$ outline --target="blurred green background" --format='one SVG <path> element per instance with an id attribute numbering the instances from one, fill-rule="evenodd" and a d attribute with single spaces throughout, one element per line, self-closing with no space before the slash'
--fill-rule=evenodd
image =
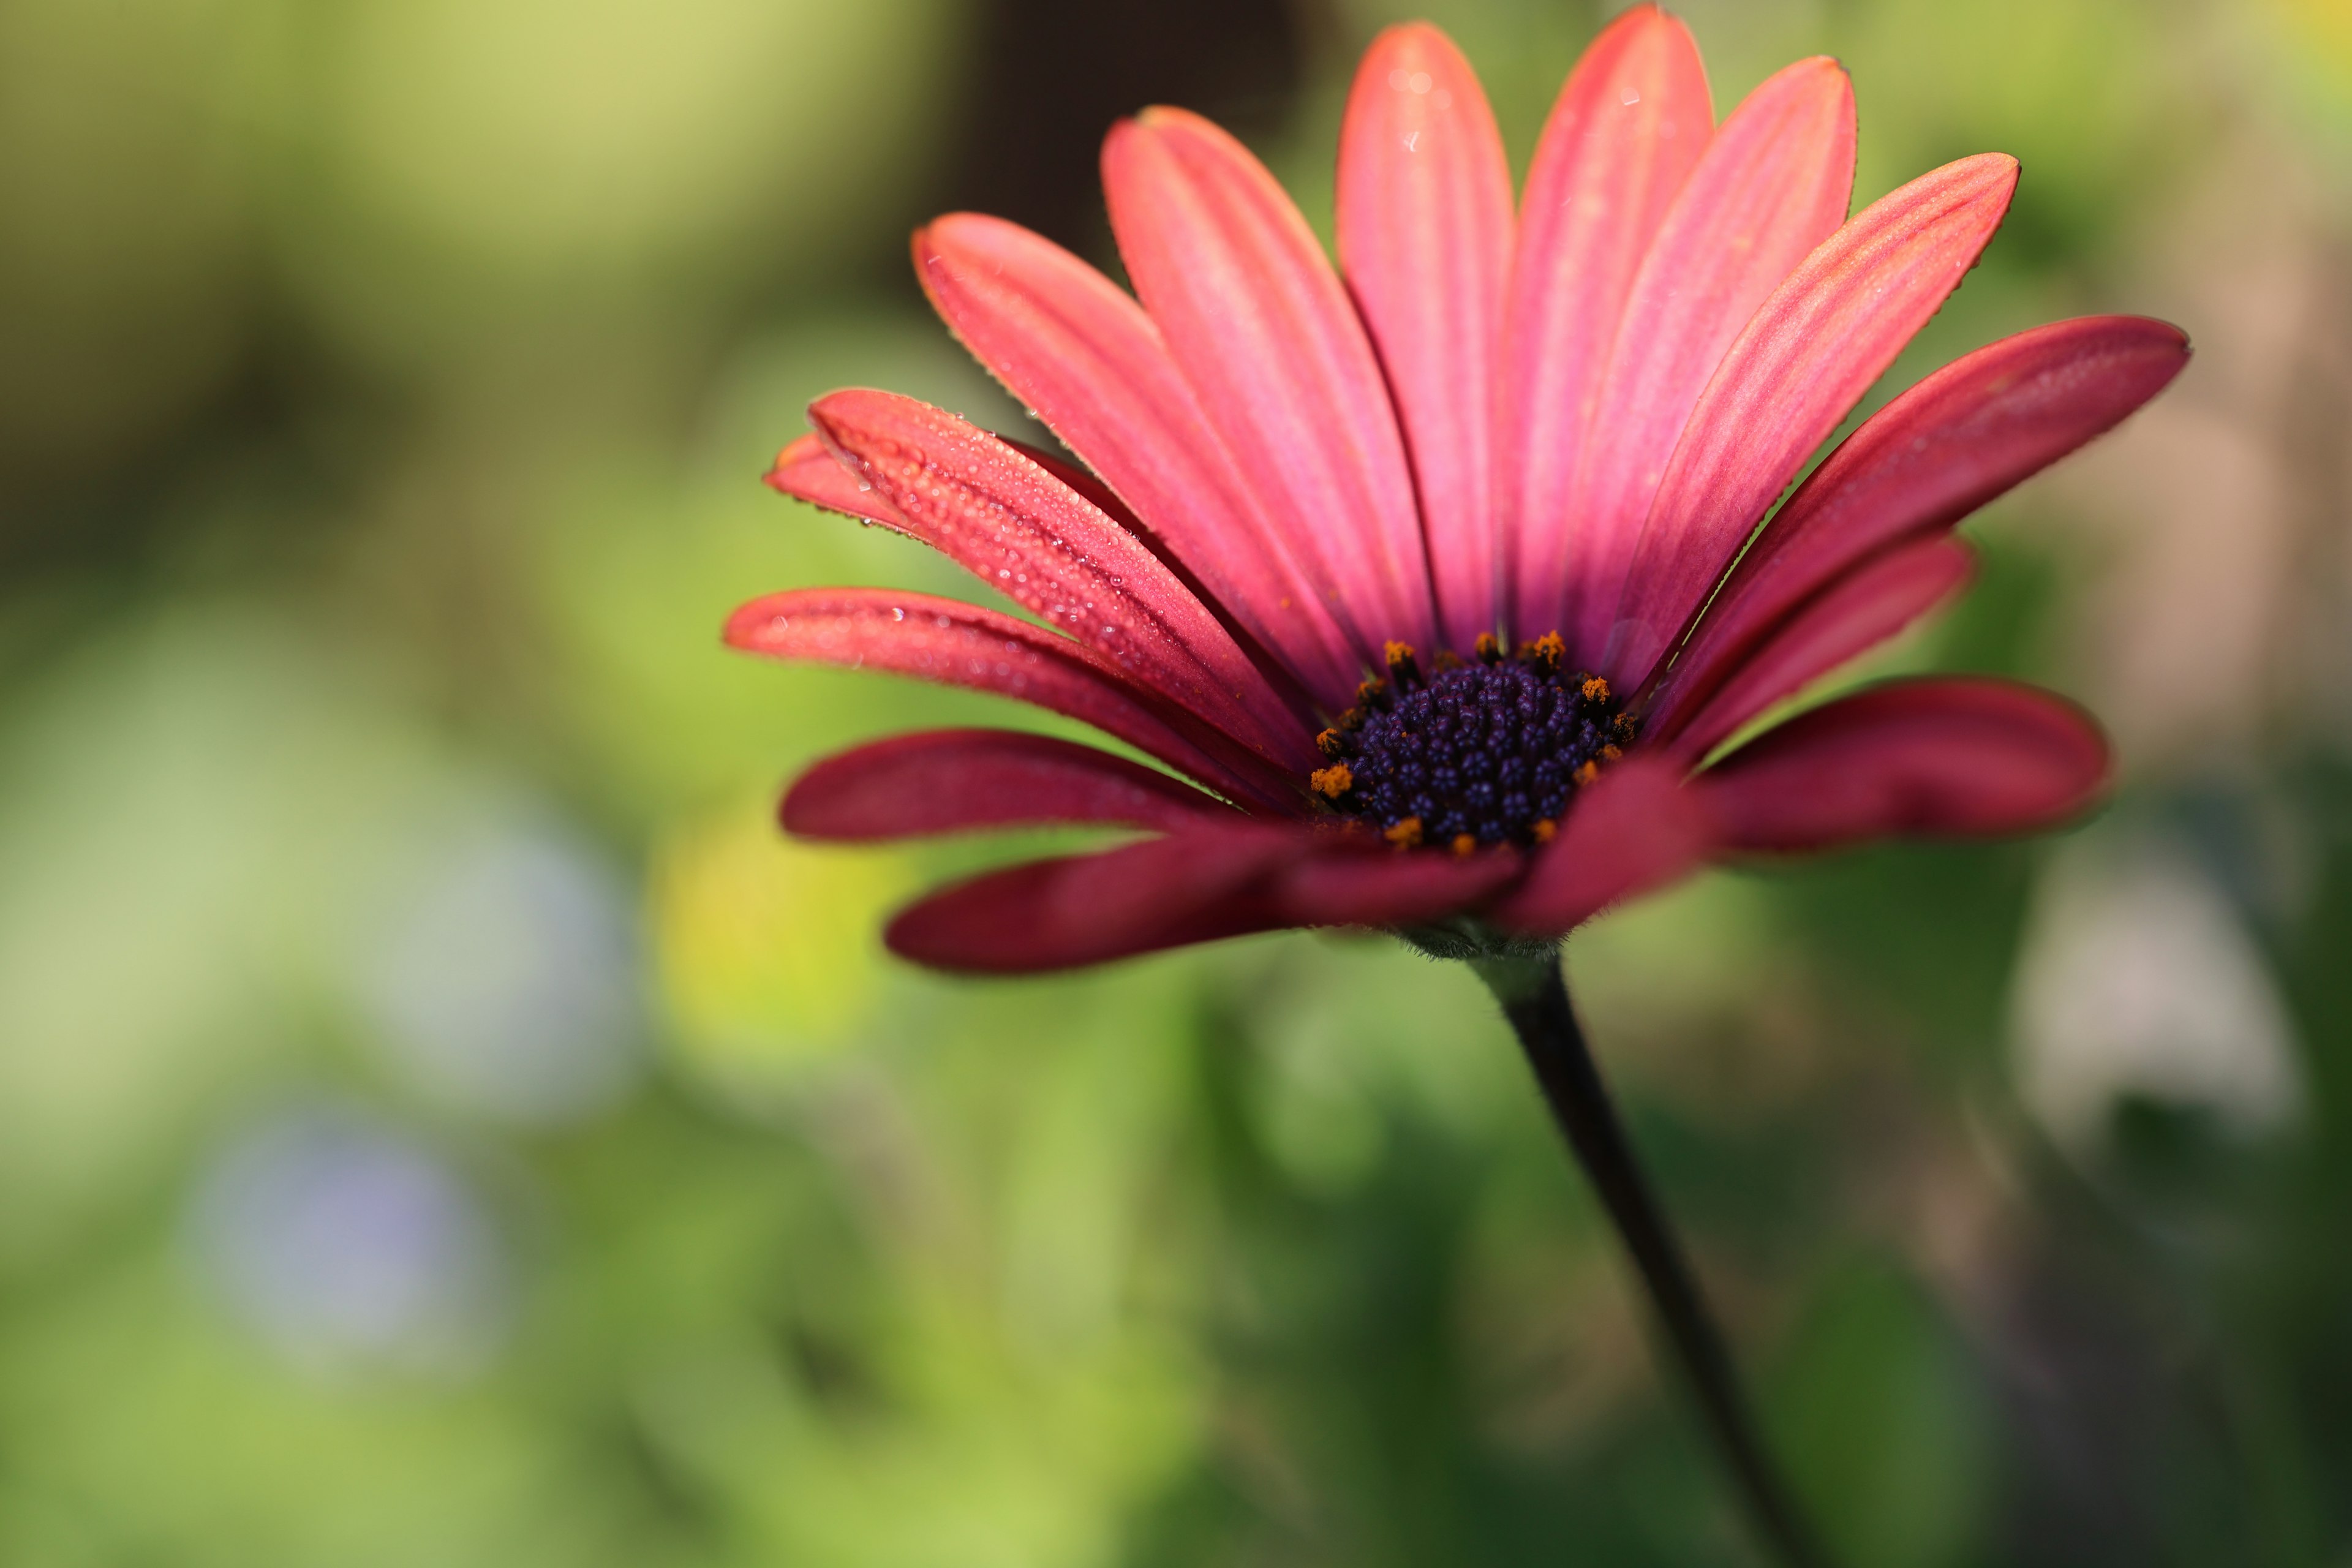
<path id="1" fill-rule="evenodd" d="M 989 700 L 735 658 L 717 646 L 723 614 L 758 591 L 835 581 L 965 588 L 915 548 L 772 497 L 757 477 L 814 394 L 853 382 L 909 391 L 1008 428 L 1018 419 L 921 307 L 902 248 L 912 225 L 954 205 L 1004 212 L 1108 259 L 1093 154 L 1114 114 L 1177 100 L 1235 125 L 1323 216 L 1340 96 L 1389 0 L 0 0 L 0 1563 L 14 1565 L 811 1565 L 814 1568 L 1738 1563 L 1751 1560 L 1599 1222 L 1475 983 L 1378 940 L 1281 935 L 1047 983 L 955 984 L 886 959 L 877 921 L 922 884 L 1019 846 L 820 853 L 773 832 L 778 783 L 827 749 L 917 723 L 1033 721 Z M 2352 1562 L 2352 10 L 2329 0 L 1689 0 L 1721 110 L 1786 59 L 1833 51 L 1856 77 L 1864 200 L 1946 158 L 1993 147 L 2024 159 L 2021 198 L 1988 258 L 1877 395 L 1977 343 L 2063 313 L 2140 310 L 2183 322 L 2200 347 L 2185 379 L 2116 437 L 1983 516 L 1984 583 L 1956 614 L 1880 664 L 2026 673 L 2088 700 L 2117 734 L 2126 782 L 2097 822 L 2038 845 L 1868 852 L 1775 874 L 1717 874 L 1580 934 L 1570 965 L 1594 1037 L 1811 1506 L 1854 1568 Z M 1441 0 L 1523 161 L 1551 94 L 1606 8 L 1562 0 Z"/>

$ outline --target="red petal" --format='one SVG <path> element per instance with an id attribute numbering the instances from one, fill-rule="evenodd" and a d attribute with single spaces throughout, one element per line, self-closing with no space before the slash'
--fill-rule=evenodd
<path id="1" fill-rule="evenodd" d="M 914 236 L 919 276 L 940 314 L 980 359 L 1118 495 L 1220 602 L 1328 706 L 1343 708 L 1351 698 L 1364 653 L 1339 628 L 1307 575 L 1264 518 L 1143 309 L 1096 269 L 1047 240 L 1001 219 L 962 213 L 941 218 Z"/>
<path id="2" fill-rule="evenodd" d="M 879 392 L 833 393 L 812 406 L 810 416 L 827 443 L 876 488 L 905 521 L 910 533 L 958 561 L 992 586 L 1097 650 L 1132 679 L 1283 764 L 1302 771 L 1319 765 L 1303 729 L 1227 632 L 1144 544 L 1034 462 L 960 418 L 914 400 Z"/>
<path id="3" fill-rule="evenodd" d="M 725 641 L 740 649 L 785 659 L 898 673 L 937 683 L 1010 697 L 1087 722 L 1236 799 L 1279 810 L 1291 809 L 1299 795 L 1297 778 L 1248 752 L 1217 731 L 1135 686 L 1097 655 L 1071 640 L 1002 614 L 929 595 L 877 589 L 802 589 L 756 600 L 736 610 L 726 626 Z"/>
<path id="4" fill-rule="evenodd" d="M 1475 75 L 1445 36 L 1427 23 L 1391 27 L 1378 37 L 1360 65 L 1341 134 L 1336 193 L 1337 233 L 1341 267 L 1384 365 L 1410 449 L 1444 631 L 1452 647 L 1467 653 L 1480 633 L 1500 630 L 1491 443 L 1501 317 L 1513 240 L 1512 188 L 1501 138 Z"/>
<path id="5" fill-rule="evenodd" d="M 1435 627 L 1427 563 L 1403 446 L 1379 364 L 1355 310 L 1314 236 L 1277 183 L 1239 142 L 1206 121 L 1180 110 L 1155 109 L 1114 128 L 1103 150 L 1103 170 L 1111 221 L 1130 275 L 1177 363 L 1265 511 L 1339 599 L 1330 608 L 1372 662 L 1384 638 L 1432 647 Z"/>
<path id="6" fill-rule="evenodd" d="M 1561 533 L 1600 381 L 1634 278 L 1664 216 L 1710 139 L 1714 114 L 1697 47 L 1680 21 L 1644 3 L 1622 15 L 1588 47 L 1555 103 L 1529 169 L 1510 282 L 1504 347 L 1498 485 L 1506 579 L 1517 592 L 1507 604 L 1516 637 L 1533 637 L 1559 624 Z"/>
<path id="7" fill-rule="evenodd" d="M 2084 809 L 2104 791 L 2111 771 L 2108 749 L 2094 721 L 2079 708 L 2046 691 L 2009 682 L 1958 678 L 1890 682 L 1811 710 L 1758 739 L 1697 777 L 1692 787 L 1706 794 L 1732 847 L 1754 851 L 1812 850 L 1888 836 L 1990 837 L 2037 830 L 2062 822 Z"/>
<path id="8" fill-rule="evenodd" d="M 763 481 L 783 495 L 809 502 L 823 509 L 903 532 L 910 531 L 907 523 L 867 482 L 864 482 L 835 458 L 814 433 L 797 437 L 780 452 Z"/>
<path id="9" fill-rule="evenodd" d="M 2111 427 L 2168 384 L 2188 359 L 2187 339 L 2167 323 L 2132 317 L 2100 317 L 2057 322 L 1992 343 L 1936 372 L 1892 401 L 1844 441 L 1775 513 L 1709 604 L 1667 679 L 1685 709 L 1727 678 L 1796 606 L 1860 563 L 1906 539 L 1940 532 L 2032 474 Z"/>
<path id="10" fill-rule="evenodd" d="M 1518 585 L 1534 624 L 1547 614 L 1569 636 L 1573 661 L 1591 668 L 1598 662 L 1628 561 L 1675 447 L 1719 363 L 1759 305 L 1845 217 L 1853 172 L 1854 124 L 1851 83 L 1834 61 L 1818 58 L 1791 64 L 1759 86 L 1720 126 L 1666 216 L 1633 284 L 1600 388 L 1587 447 L 1566 513 L 1535 534 L 1531 575 Z"/>
<path id="11" fill-rule="evenodd" d="M 1276 873 L 1267 891 L 1270 905 L 1286 923 L 1306 926 L 1346 925 L 1384 927 L 1423 922 L 1478 907 L 1525 871 L 1526 859 L 1514 849 L 1486 850 L 1462 858 L 1435 850 L 1399 851 L 1389 847 L 1332 843 Z"/>
<path id="12" fill-rule="evenodd" d="M 892 737 L 825 759 L 802 773 L 782 800 L 782 819 L 786 831 L 805 838 L 860 841 L 887 840 L 985 827 L 1059 823 L 1103 823 L 1168 831 L 1231 817 L 1231 808 L 1176 779 L 1097 749 L 1046 736 L 996 730 L 934 731 Z"/>
<path id="13" fill-rule="evenodd" d="M 982 876 L 926 898 L 897 916 L 885 933 L 890 950 L 917 963 L 953 972 L 1031 973 L 1075 967 L 1282 925 L 1257 889 L 1267 873 L 1307 852 L 1311 839 L 1304 831 L 1240 826 L 1160 837 L 1097 854 L 1035 861 Z"/>
<path id="14" fill-rule="evenodd" d="M 1685 630 L 1771 501 L 1965 275 L 1999 225 L 2016 184 L 2017 162 L 2004 154 L 1983 154 L 1946 165 L 1876 202 L 1819 247 L 1757 313 L 1725 359 L 1675 454 L 1637 547 L 1610 637 L 1612 667 L 1638 687 Z"/>
<path id="15" fill-rule="evenodd" d="M 1962 590 L 1974 564 L 1969 549 L 1954 539 L 1939 536 L 1892 551 L 1844 576 L 1791 615 L 1710 698 L 1692 708 L 1677 703 L 1671 681 L 1644 729 L 1650 745 L 1668 744 L 1676 759 L 1694 764 L 1772 704 L 1795 695 L 1817 679 L 1887 640 Z"/>
<path id="16" fill-rule="evenodd" d="M 1674 881 L 1697 868 L 1717 845 L 1713 820 L 1703 797 L 1680 784 L 1680 768 L 1660 758 L 1635 756 L 1615 766 L 1576 796 L 1557 839 L 1538 852 L 1523 886 L 1496 909 L 1490 919 L 1507 931 L 1540 937 L 1561 936 L 1604 908 Z"/>

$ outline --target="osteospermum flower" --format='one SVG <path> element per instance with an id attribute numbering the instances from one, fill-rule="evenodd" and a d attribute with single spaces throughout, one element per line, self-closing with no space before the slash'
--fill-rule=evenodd
<path id="1" fill-rule="evenodd" d="M 2171 326 L 2126 316 L 2065 321 L 1996 342 L 1934 373 L 1862 425 L 1774 511 L 1773 502 L 1975 262 L 2004 216 L 2019 165 L 1994 153 L 1934 169 L 1849 218 L 1856 129 L 1850 82 L 1832 59 L 1800 60 L 1761 84 L 1718 126 L 1696 49 L 1680 22 L 1644 5 L 1613 22 L 1579 63 L 1552 110 L 1518 203 L 1481 87 L 1453 45 L 1427 25 L 1391 29 L 1366 56 L 1347 108 L 1337 178 L 1337 268 L 1270 174 L 1234 138 L 1192 113 L 1155 108 L 1112 129 L 1102 154 L 1110 219 L 1135 297 L 1071 254 L 1006 221 L 958 213 L 916 234 L 917 271 L 946 323 L 1085 468 L 883 391 L 827 395 L 769 477 L 775 489 L 930 543 L 1036 618 L 877 587 L 793 591 L 745 605 L 726 636 L 759 654 L 887 671 L 1015 697 L 1089 723 L 1170 770 L 1036 734 L 965 729 L 891 738 L 817 764 L 788 794 L 783 821 L 797 835 L 855 841 L 1019 824 L 1091 823 L 1144 829 L 1139 842 L 986 874 L 917 903 L 888 928 L 897 952 L 948 969 L 1046 970 L 1273 927 L 1342 924 L 1404 929 L 1437 951 L 1496 952 L 1556 939 L 1601 908 L 1718 857 L 1816 849 L 1886 836 L 2012 834 L 2068 818 L 2102 789 L 2109 755 L 2093 722 L 2052 694 L 1990 679 L 1896 679 L 1825 702 L 1725 751 L 1756 720 L 1950 598 L 1970 573 L 1960 518 L 2125 417 L 2177 374 L 2189 350 Z"/>

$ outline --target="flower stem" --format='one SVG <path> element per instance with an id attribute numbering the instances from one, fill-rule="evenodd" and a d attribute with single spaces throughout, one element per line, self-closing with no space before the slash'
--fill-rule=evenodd
<path id="1" fill-rule="evenodd" d="M 1702 1302 L 1682 1250 L 1639 1167 L 1576 1018 L 1557 956 L 1479 958 L 1472 963 L 1501 1005 L 1542 1088 L 1555 1121 L 1598 1193 L 1638 1271 L 1661 1324 L 1695 1394 L 1701 1415 L 1735 1480 L 1759 1534 L 1789 1568 L 1822 1568 L 1826 1562 L 1759 1440 L 1723 1340 Z"/>

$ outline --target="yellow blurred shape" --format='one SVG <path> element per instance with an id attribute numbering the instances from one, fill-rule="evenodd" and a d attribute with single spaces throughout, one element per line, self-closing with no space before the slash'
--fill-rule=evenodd
<path id="1" fill-rule="evenodd" d="M 659 847 L 648 888 L 658 982 L 676 1047 L 691 1066 L 732 1089 L 776 1087 L 864 1038 L 876 1011 L 884 973 L 877 929 L 910 885 L 904 862 L 884 852 L 815 848 L 784 837 L 763 802 L 742 802 L 686 825 Z"/>

